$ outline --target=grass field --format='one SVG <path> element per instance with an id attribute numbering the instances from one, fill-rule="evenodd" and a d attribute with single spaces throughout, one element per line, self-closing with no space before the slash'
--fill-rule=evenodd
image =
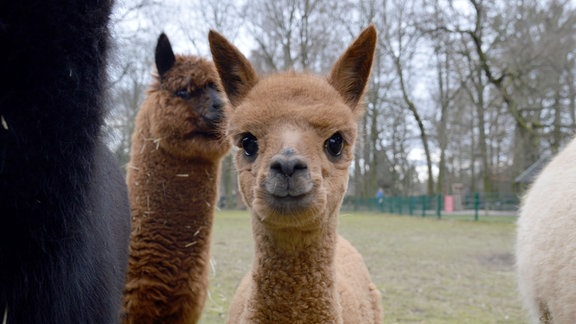
<path id="1" fill-rule="evenodd" d="M 516 289 L 513 264 L 514 217 L 487 218 L 478 222 L 458 219 L 442 219 L 399 216 L 371 213 L 342 213 L 340 219 L 339 231 L 363 254 L 374 281 L 381 291 L 384 311 L 384 323 L 525 323 Z M 211 277 L 210 294 L 201 323 L 224 323 L 229 303 L 239 281 L 249 268 L 253 253 L 252 239 L 248 212 L 232 211 L 219 211 L 216 215 L 212 246 L 213 273 Z"/>

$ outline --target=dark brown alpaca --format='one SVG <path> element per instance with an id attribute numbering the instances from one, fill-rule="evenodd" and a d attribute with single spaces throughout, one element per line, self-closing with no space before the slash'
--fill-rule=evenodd
<path id="1" fill-rule="evenodd" d="M 349 243 L 337 233 L 338 213 L 348 182 L 348 169 L 353 158 L 353 148 L 363 107 L 360 103 L 370 73 L 376 40 L 376 29 L 371 25 L 360 35 L 335 64 L 328 79 L 309 74 L 282 73 L 260 78 L 245 57 L 223 37 L 215 32 L 210 33 L 210 42 L 213 58 L 224 87 L 233 107 L 228 120 L 227 133 L 238 148 L 236 162 L 242 195 L 252 214 L 252 225 L 255 244 L 255 256 L 251 272 L 242 281 L 232 301 L 229 317 L 229 323 L 381 323 L 380 295 L 373 283 L 361 256 Z"/>
<path id="2" fill-rule="evenodd" d="M 212 63 L 199 57 L 174 55 L 167 37 L 161 34 L 156 49 L 156 62 L 158 76 L 137 116 L 127 177 L 133 221 L 128 275 L 124 303 L 124 323 L 194 323 L 198 321 L 206 298 L 208 283 L 210 238 L 216 201 L 221 159 L 229 150 L 229 146 L 219 132 L 225 106 L 219 87 L 218 77 Z"/>

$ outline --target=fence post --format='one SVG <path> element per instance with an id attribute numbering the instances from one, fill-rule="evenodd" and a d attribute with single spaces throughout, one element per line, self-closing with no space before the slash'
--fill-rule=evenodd
<path id="1" fill-rule="evenodd" d="M 436 214 L 438 219 L 441 219 L 442 200 L 442 194 L 437 194 Z"/>
<path id="2" fill-rule="evenodd" d="M 422 217 L 425 217 L 426 215 L 426 207 L 427 197 L 426 195 L 422 195 Z"/>
<path id="3" fill-rule="evenodd" d="M 480 197 L 479 192 L 476 192 L 474 198 L 474 209 L 475 211 L 474 216 L 474 220 L 477 221 L 478 221 L 478 216 L 480 201 Z"/>

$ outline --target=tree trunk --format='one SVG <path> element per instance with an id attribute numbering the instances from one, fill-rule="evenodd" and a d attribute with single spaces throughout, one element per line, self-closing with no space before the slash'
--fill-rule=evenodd
<path id="1" fill-rule="evenodd" d="M 434 192 L 434 181 L 432 169 L 432 163 L 427 134 L 421 118 L 414 103 L 411 100 L 408 95 L 405 85 L 403 74 L 402 66 L 399 58 L 395 58 L 395 63 L 400 82 L 401 89 L 404 101 L 405 102 L 416 121 L 420 132 L 420 136 L 425 154 L 427 166 L 428 179 L 427 186 L 427 194 L 431 196 Z"/>

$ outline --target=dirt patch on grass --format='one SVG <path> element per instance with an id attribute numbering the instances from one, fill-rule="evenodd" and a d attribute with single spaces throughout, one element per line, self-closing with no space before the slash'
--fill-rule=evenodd
<path id="1" fill-rule="evenodd" d="M 514 269 L 515 259 L 513 253 L 507 252 L 505 253 L 497 253 L 486 255 L 479 256 L 478 259 L 482 265 L 486 266 L 491 269 L 502 271 L 511 271 Z"/>

